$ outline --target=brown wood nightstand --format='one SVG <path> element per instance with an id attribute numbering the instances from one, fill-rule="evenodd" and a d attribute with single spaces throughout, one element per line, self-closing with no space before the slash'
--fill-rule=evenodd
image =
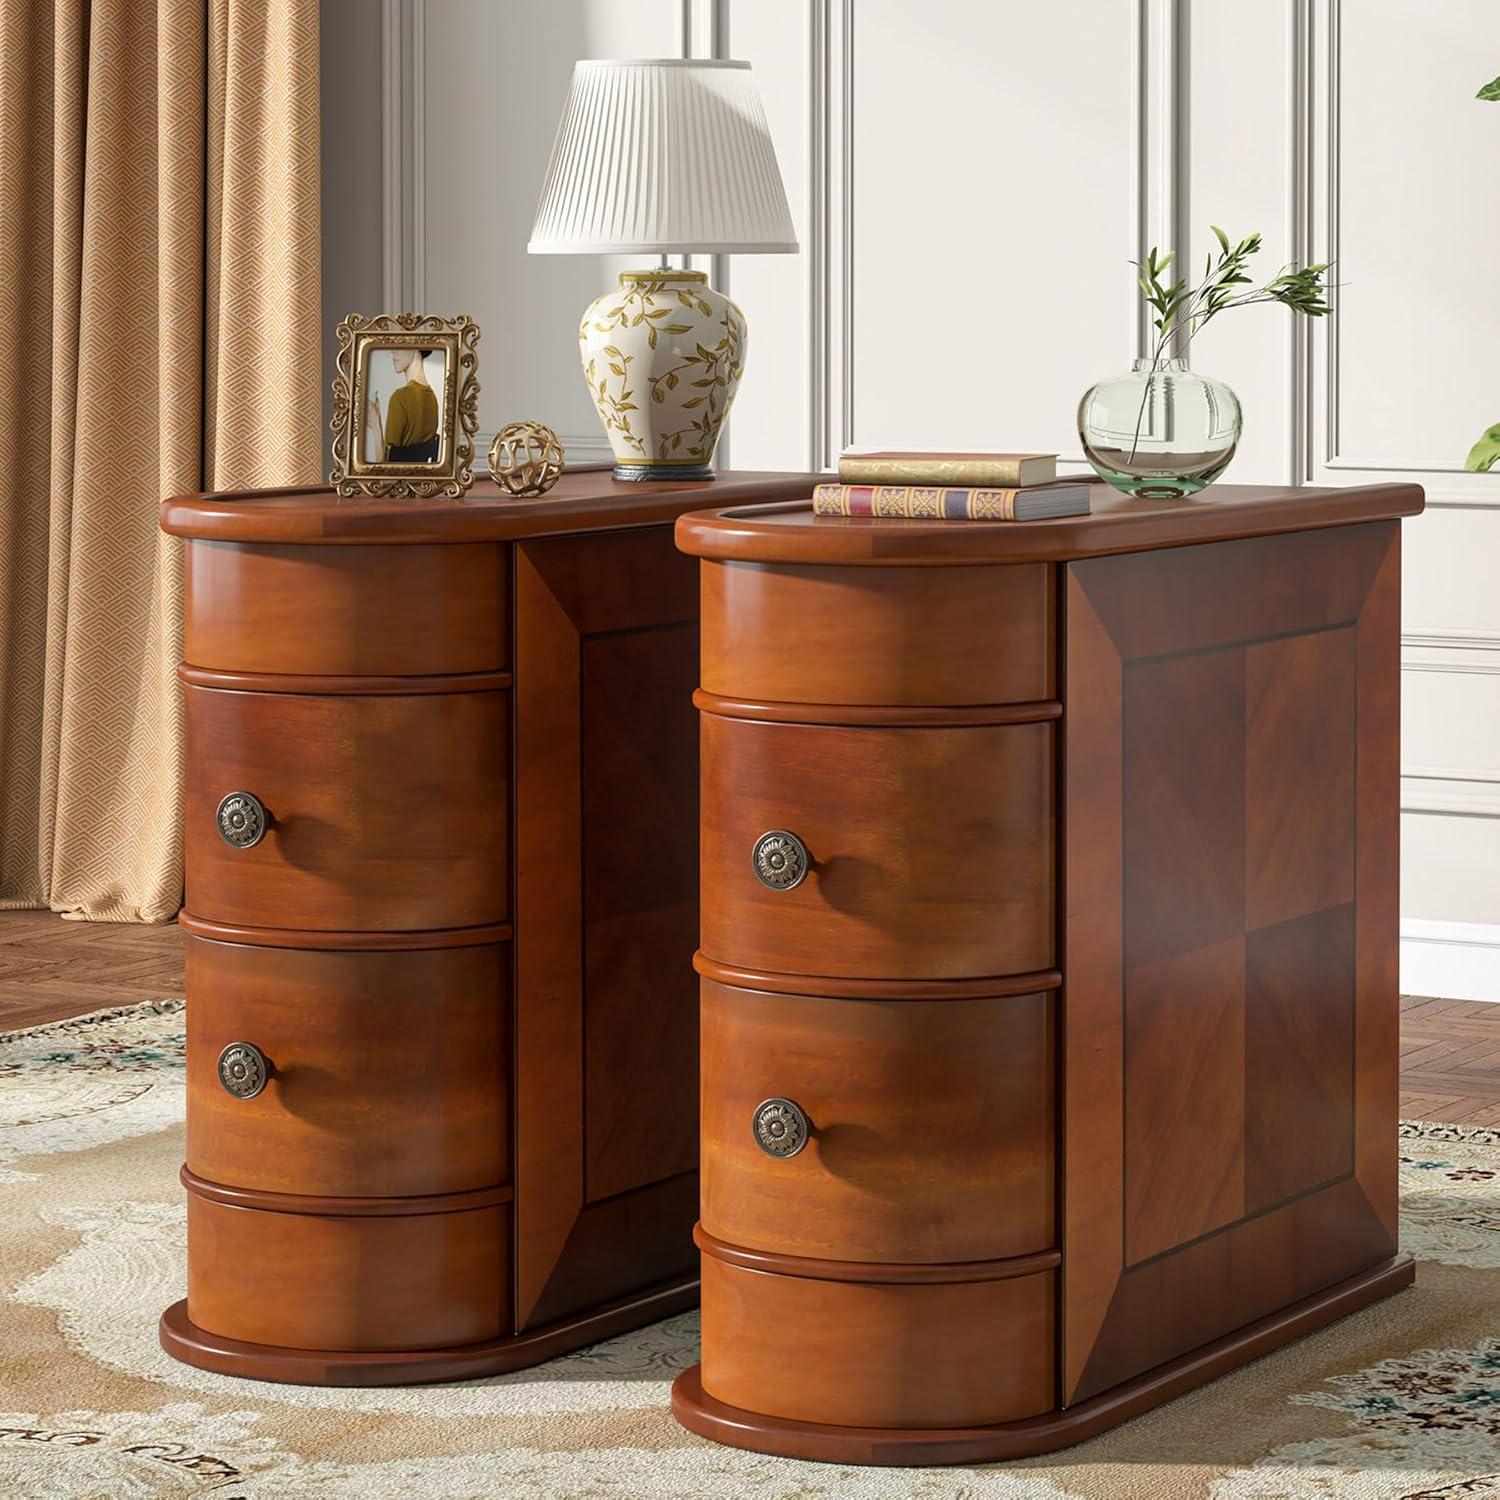
<path id="1" fill-rule="evenodd" d="M 188 1062 L 189 1294 L 163 1316 L 162 1343 L 176 1357 L 227 1373 L 303 1383 L 384 1384 L 474 1377 L 529 1364 L 693 1305 L 697 1295 L 697 995 L 690 961 L 697 934 L 697 566 L 673 548 L 671 523 L 687 509 L 806 496 L 816 475 L 728 472 L 709 484 L 614 483 L 606 472 L 570 472 L 541 500 L 511 500 L 486 481 L 460 501 L 341 500 L 325 489 L 190 497 L 163 505 L 163 527 L 188 541 L 185 659 Z"/>

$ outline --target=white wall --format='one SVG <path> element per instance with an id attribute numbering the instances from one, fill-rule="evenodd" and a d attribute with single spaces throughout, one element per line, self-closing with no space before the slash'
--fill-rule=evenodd
<path id="1" fill-rule="evenodd" d="M 728 442 L 737 467 L 825 465 L 847 441 L 1053 446 L 1077 460 L 1073 415 L 1084 387 L 1129 363 L 1143 327 L 1128 261 L 1153 243 L 1187 245 L 1201 262 L 1209 223 L 1264 234 L 1263 270 L 1294 258 L 1338 258 L 1339 317 L 1299 329 L 1276 307 L 1225 318 L 1201 338 L 1193 358 L 1240 392 L 1248 424 L 1232 480 L 1339 484 L 1410 478 L 1427 486 L 1429 512 L 1405 527 L 1403 982 L 1408 991 L 1500 996 L 1500 477 L 1462 472 L 1468 444 L 1500 414 L 1500 370 L 1491 354 L 1500 328 L 1500 201 L 1488 186 L 1500 144 L 1500 108 L 1471 97 L 1500 67 L 1491 1 L 1329 0 L 1083 0 L 1047 7 L 999 0 L 468 0 L 344 0 L 349 25 L 381 15 L 386 107 L 383 173 L 386 301 L 474 315 L 483 325 L 481 427 L 528 415 L 552 423 L 576 457 L 607 454 L 576 366 L 576 318 L 618 268 L 595 257 L 527 257 L 524 245 L 572 61 L 581 56 L 719 55 L 750 58 L 764 96 L 802 245 L 798 256 L 716 258 L 711 274 L 746 310 L 752 344 Z M 327 225 L 328 288 L 339 287 L 342 226 Z M 329 78 L 327 113 L 369 76 Z"/>

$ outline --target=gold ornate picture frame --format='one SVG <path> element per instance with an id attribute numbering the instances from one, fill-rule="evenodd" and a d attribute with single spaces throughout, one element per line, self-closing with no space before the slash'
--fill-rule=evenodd
<path id="1" fill-rule="evenodd" d="M 478 426 L 477 344 L 481 331 L 471 318 L 404 313 L 371 317 L 352 313 L 338 325 L 339 346 L 333 390 L 334 397 L 331 483 L 339 495 L 420 498 L 463 495 L 473 483 L 474 441 Z M 378 355 L 387 355 L 389 367 L 372 363 Z"/>

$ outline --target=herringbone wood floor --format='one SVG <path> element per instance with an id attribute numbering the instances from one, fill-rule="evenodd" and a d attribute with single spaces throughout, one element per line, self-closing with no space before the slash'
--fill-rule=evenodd
<path id="1" fill-rule="evenodd" d="M 1500 1003 L 1409 997 L 1404 997 L 1402 1018 L 1401 1111 L 1404 1118 L 1500 1127 Z"/>
<path id="2" fill-rule="evenodd" d="M 50 912 L 0 910 L 0 1030 L 20 1029 L 101 1009 L 183 994 L 182 934 L 175 924 L 155 925 L 68 921 Z"/>
<path id="3" fill-rule="evenodd" d="M 23 1028 L 109 1007 L 182 994 L 183 986 L 181 935 L 177 926 L 68 922 L 50 913 L 4 911 L 0 913 L 0 1030 Z M 1500 1126 L 1500 1004 L 1406 996 L 1403 1000 L 1401 1113 L 1405 1118 Z"/>

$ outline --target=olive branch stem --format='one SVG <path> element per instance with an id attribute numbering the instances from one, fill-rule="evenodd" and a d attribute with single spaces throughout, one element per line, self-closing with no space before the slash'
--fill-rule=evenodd
<path id="1" fill-rule="evenodd" d="M 1193 337 L 1221 312 L 1276 301 L 1301 316 L 1320 317 L 1330 312 L 1325 276 L 1332 263 L 1284 264 L 1272 278 L 1257 287 L 1247 269 L 1251 257 L 1261 250 L 1262 238 L 1258 231 L 1234 243 L 1221 227 L 1210 226 L 1220 249 L 1206 255 L 1203 277 L 1194 284 L 1184 277 L 1168 282 L 1165 277 L 1178 256 L 1175 250 L 1162 255 L 1156 246 L 1151 247 L 1144 261 L 1133 261 L 1143 298 L 1156 315 L 1151 323 L 1156 333 L 1129 458 L 1135 459 L 1150 389 L 1169 345 L 1174 343 L 1185 355 Z"/>

